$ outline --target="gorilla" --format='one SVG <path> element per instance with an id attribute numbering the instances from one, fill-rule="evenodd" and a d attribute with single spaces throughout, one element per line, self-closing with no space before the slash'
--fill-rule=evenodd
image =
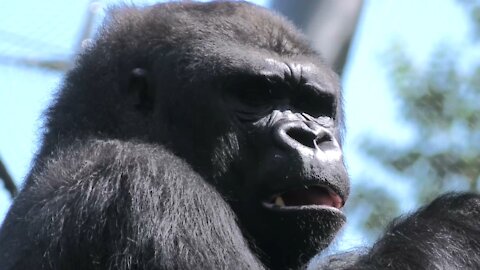
<path id="1" fill-rule="evenodd" d="M 47 112 L 43 141 L 22 191 L 15 200 L 0 231 L 0 267 L 7 270 L 16 269 L 296 269 L 304 267 L 310 258 L 327 247 L 346 220 L 342 210 L 349 194 L 349 179 L 342 159 L 341 141 L 343 130 L 342 98 L 338 78 L 298 31 L 286 20 L 262 8 L 242 2 L 214 2 L 204 4 L 190 2 L 160 4 L 145 8 L 121 7 L 111 13 L 94 44 L 79 56 L 74 69 L 68 73 L 53 103 Z M 449 194 L 411 215 L 392 222 L 385 235 L 370 250 L 329 256 L 313 267 L 321 269 L 480 269 L 480 196 L 473 194 Z"/>

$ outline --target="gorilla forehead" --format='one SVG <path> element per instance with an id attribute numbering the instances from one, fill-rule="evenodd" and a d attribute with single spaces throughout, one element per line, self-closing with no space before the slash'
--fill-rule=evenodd
<path id="1" fill-rule="evenodd" d="M 290 22 L 266 9 L 246 2 L 213 2 L 209 3 L 169 3 L 159 4 L 146 8 L 118 7 L 112 10 L 96 45 L 90 52 L 94 59 L 100 59 L 95 55 L 100 53 L 105 61 L 105 68 L 110 70 L 112 66 L 122 67 L 128 72 L 134 66 L 169 66 L 181 81 L 196 81 L 196 77 L 203 81 L 208 77 L 250 72 L 260 74 L 265 70 L 277 70 L 278 74 L 293 73 L 291 67 L 300 64 L 301 73 L 320 83 L 328 82 L 333 85 L 320 86 L 327 91 L 339 92 L 338 78 L 334 72 L 325 66 L 318 53 L 312 49 L 308 40 Z M 115 59 L 116 63 L 107 64 L 108 59 Z"/>
<path id="2" fill-rule="evenodd" d="M 158 4 L 148 8 L 140 9 L 129 7 L 122 7 L 113 9 L 98 44 L 108 44 L 108 46 L 119 46 L 123 48 L 120 52 L 125 51 L 138 52 L 161 53 L 166 53 L 174 50 L 176 54 L 198 55 L 198 50 L 202 50 L 204 58 L 220 52 L 224 49 L 241 46 L 273 52 L 283 56 L 304 55 L 315 54 L 302 34 L 297 31 L 291 23 L 263 8 L 248 3 L 240 2 L 227 3 L 223 2 L 214 2 L 206 4 L 192 3 L 174 3 Z M 109 40 L 114 40 L 117 42 L 113 44 Z M 150 50 L 145 50 L 146 46 Z M 133 28 L 136 32 L 132 33 Z"/>

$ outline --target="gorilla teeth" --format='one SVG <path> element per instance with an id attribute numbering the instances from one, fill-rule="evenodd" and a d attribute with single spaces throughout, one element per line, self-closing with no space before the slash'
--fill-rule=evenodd
<path id="1" fill-rule="evenodd" d="M 277 196 L 275 199 L 274 203 L 276 206 L 283 207 L 285 206 L 285 203 L 282 197 L 281 196 Z"/>

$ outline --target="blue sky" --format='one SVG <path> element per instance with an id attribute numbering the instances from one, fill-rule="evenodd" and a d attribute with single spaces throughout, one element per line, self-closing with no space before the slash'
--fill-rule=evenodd
<path id="1" fill-rule="evenodd" d="M 358 153 L 360 135 L 371 134 L 396 143 L 405 143 L 411 135 L 398 118 L 398 106 L 389 90 L 389 84 L 382 56 L 393 42 L 402 42 L 416 63 L 422 66 L 439 43 L 447 42 L 455 47 L 467 50 L 466 42 L 469 30 L 466 15 L 454 0 L 391 0 L 389 1 L 367 1 L 361 17 L 358 32 L 355 38 L 344 79 L 344 91 L 348 132 L 345 144 L 345 153 L 348 167 L 353 179 L 358 175 L 373 173 L 382 175 L 388 179 L 389 175 L 380 171 L 371 169 L 372 165 Z M 15 179 L 20 183 L 28 171 L 32 157 L 38 147 L 41 123 L 41 113 L 49 102 L 52 94 L 58 87 L 61 82 L 61 74 L 20 67 L 5 59 L 4 56 L 18 56 L 50 58 L 61 58 L 70 57 L 75 48 L 88 6 L 88 0 L 78 1 L 50 0 L 46 1 L 4 1 L 0 5 L 0 122 L 3 128 L 0 132 L 0 155 Z M 10 204 L 9 195 L 0 188 L 0 220 L 2 220 Z M 341 248 L 362 244 L 362 237 L 352 233 L 351 227 L 344 238 L 348 238 L 347 244 L 340 244 Z M 406 194 L 409 187 L 382 182 L 377 184 L 404 191 L 398 194 Z M 154 1 L 128 1 L 142 4 Z M 105 1 L 104 3 L 114 3 L 117 1 Z M 413 207 L 407 203 L 405 209 Z M 480 56 L 473 51 L 471 55 Z"/>

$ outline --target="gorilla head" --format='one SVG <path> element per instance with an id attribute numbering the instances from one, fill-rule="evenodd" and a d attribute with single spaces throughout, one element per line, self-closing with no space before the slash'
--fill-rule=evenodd
<path id="1" fill-rule="evenodd" d="M 90 137 L 139 141 L 162 145 L 184 160 L 207 182 L 217 189 L 237 215 L 239 225 L 252 248 L 261 254 L 262 260 L 271 266 L 296 266 L 300 262 L 304 262 L 330 242 L 346 219 L 340 210 L 349 194 L 348 178 L 343 164 L 341 146 L 342 116 L 341 95 L 337 76 L 324 64 L 319 56 L 291 24 L 264 9 L 243 2 L 202 4 L 192 3 L 157 5 L 146 9 L 122 8 L 113 13 L 100 33 L 97 41 L 79 58 L 75 69 L 69 73 L 55 106 L 50 111 L 44 145 L 39 157 L 46 156 L 59 146 Z"/>

